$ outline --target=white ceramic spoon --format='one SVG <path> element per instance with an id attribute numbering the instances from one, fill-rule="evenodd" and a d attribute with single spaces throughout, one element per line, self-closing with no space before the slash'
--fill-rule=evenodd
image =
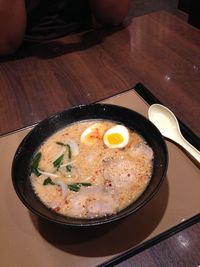
<path id="1" fill-rule="evenodd" d="M 148 111 L 148 116 L 151 122 L 158 128 L 162 135 L 174 141 L 180 145 L 187 151 L 200 163 L 200 152 L 194 147 L 185 139 L 181 133 L 178 121 L 174 114 L 167 108 L 165 106 L 158 104 L 155 104 L 151 105 Z"/>

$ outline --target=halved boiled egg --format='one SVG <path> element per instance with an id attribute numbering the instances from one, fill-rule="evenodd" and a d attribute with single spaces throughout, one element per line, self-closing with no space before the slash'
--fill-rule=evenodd
<path id="1" fill-rule="evenodd" d="M 107 130 L 104 135 L 103 139 L 106 146 L 110 148 L 122 148 L 126 146 L 128 144 L 129 140 L 129 132 L 127 128 L 125 126 L 121 125 L 117 125 Z"/>
<path id="2" fill-rule="evenodd" d="M 81 137 L 80 139 L 83 144 L 88 145 L 92 145 L 101 140 L 103 140 L 103 136 L 107 128 L 104 124 L 100 123 L 94 123 L 94 124 L 85 129 L 81 135 Z"/>

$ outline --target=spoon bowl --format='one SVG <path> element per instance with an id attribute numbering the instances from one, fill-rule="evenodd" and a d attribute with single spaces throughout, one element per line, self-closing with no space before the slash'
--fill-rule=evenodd
<path id="1" fill-rule="evenodd" d="M 156 126 L 163 136 L 169 139 L 174 141 L 178 144 L 182 146 L 186 151 L 190 153 L 193 158 L 195 158 L 200 164 L 200 152 L 185 139 L 182 134 L 180 130 L 179 124 L 177 119 L 173 113 L 173 112 L 164 106 L 159 104 L 155 104 L 151 105 L 148 111 L 148 116 L 151 122 Z"/>

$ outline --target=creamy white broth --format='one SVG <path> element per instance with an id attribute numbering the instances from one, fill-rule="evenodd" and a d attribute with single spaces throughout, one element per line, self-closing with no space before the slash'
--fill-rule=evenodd
<path id="1" fill-rule="evenodd" d="M 70 125 L 54 134 L 44 142 L 36 154 L 41 156 L 38 165 L 35 167 L 37 171 L 32 171 L 30 179 L 34 190 L 39 199 L 48 207 L 61 214 L 66 216 L 80 218 L 89 218 L 100 217 L 117 213 L 129 205 L 139 197 L 148 185 L 151 176 L 153 163 L 153 152 L 142 137 L 132 130 L 128 129 L 129 135 L 129 140 L 127 145 L 123 148 L 110 148 L 104 144 L 103 138 L 107 130 L 116 125 L 116 123 L 110 121 L 96 120 L 89 120 Z M 90 127 L 92 128 L 91 138 L 84 137 L 83 132 Z M 55 161 L 62 157 L 59 166 L 55 166 Z M 95 134 L 92 133 L 95 127 Z"/>

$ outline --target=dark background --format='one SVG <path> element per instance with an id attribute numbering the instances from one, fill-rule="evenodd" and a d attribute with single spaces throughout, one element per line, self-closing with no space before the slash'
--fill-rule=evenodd
<path id="1" fill-rule="evenodd" d="M 198 28 L 200 28 L 200 1 L 198 0 L 132 0 L 131 3 L 131 8 L 129 13 L 129 17 L 134 17 L 144 15 L 149 13 L 158 11 L 163 10 L 165 10 L 172 14 L 173 14 L 186 21 L 190 24 Z"/>

